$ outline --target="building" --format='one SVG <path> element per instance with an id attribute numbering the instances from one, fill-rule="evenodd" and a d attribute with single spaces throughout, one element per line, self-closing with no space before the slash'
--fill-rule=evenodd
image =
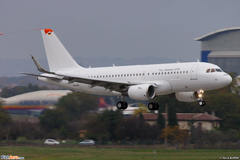
<path id="1" fill-rule="evenodd" d="M 7 98 L 1 98 L 0 96 L 0 99 L 2 103 L 2 108 L 8 110 L 8 111 L 11 114 L 24 115 L 33 115 L 37 116 L 42 113 L 43 110 L 47 108 L 54 108 L 55 105 L 62 96 L 66 96 L 68 93 L 72 93 L 72 91 L 68 90 L 42 90 L 38 91 L 30 92 L 14 96 Z"/>
<path id="2" fill-rule="evenodd" d="M 200 126 L 203 129 L 207 130 L 211 130 L 215 127 L 220 127 L 220 121 L 222 121 L 222 119 L 217 117 L 213 114 L 214 115 L 211 115 L 207 113 L 176 113 L 179 126 L 180 129 L 185 130 L 190 130 L 189 127 L 189 122 L 193 122 L 194 126 L 196 127 Z M 157 123 L 156 121 L 158 116 L 158 114 L 152 113 L 143 113 L 143 116 L 147 123 L 148 123 L 151 125 L 153 125 Z M 166 113 L 162 113 L 165 118 L 166 121 L 167 119 L 167 115 Z"/>
<path id="3" fill-rule="evenodd" d="M 217 65 L 221 67 L 224 71 L 229 72 L 236 72 L 240 75 L 240 27 L 235 27 L 231 28 L 227 28 L 215 31 L 207 34 L 198 38 L 193 39 L 200 42 L 201 40 L 201 61 L 204 62 L 209 62 Z"/>

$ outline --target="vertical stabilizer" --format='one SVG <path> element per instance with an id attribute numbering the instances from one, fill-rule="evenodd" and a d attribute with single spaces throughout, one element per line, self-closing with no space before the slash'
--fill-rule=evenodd
<path id="1" fill-rule="evenodd" d="M 55 34 L 51 29 L 43 29 L 45 30 L 41 30 L 44 45 L 48 62 L 49 68 L 49 69 L 51 72 L 55 72 L 61 70 L 61 69 L 74 68 L 81 68 L 72 57 L 70 54 L 62 44 L 58 38 Z"/>

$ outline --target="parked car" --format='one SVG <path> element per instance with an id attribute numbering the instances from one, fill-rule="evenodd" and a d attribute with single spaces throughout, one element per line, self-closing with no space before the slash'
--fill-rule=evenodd
<path id="1" fill-rule="evenodd" d="M 46 142 L 45 140 L 44 144 L 51 145 L 57 145 L 61 144 L 57 141 L 53 139 L 46 139 Z"/>
<path id="2" fill-rule="evenodd" d="M 95 145 L 95 141 L 90 139 L 86 140 L 85 140 L 81 142 L 79 142 L 79 145 Z"/>

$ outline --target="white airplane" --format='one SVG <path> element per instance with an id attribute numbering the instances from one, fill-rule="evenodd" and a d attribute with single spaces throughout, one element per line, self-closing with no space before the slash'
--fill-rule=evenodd
<path id="1" fill-rule="evenodd" d="M 204 106 L 206 103 L 203 99 L 203 95 L 204 91 L 218 89 L 226 86 L 230 84 L 232 80 L 231 76 L 221 70 L 219 66 L 209 63 L 198 62 L 182 63 L 159 64 L 145 65 L 119 66 L 92 68 L 84 68 L 79 66 L 62 44 L 55 34 L 52 29 L 43 29 L 41 31 L 45 48 L 50 71 L 44 70 L 33 56 L 31 56 L 39 71 L 43 73 L 39 75 L 26 73 L 22 73 L 28 75 L 37 76 L 38 80 L 55 85 L 81 92 L 99 95 L 111 95 L 121 96 L 123 99 L 116 104 L 118 109 L 126 109 L 128 105 L 124 100 L 124 97 L 128 96 L 132 99 L 141 101 L 146 100 L 154 100 L 147 105 L 150 110 L 157 110 L 159 105 L 159 104 L 154 101 L 155 97 L 162 95 L 173 94 L 179 101 L 188 102 L 198 101 L 200 106 Z"/>

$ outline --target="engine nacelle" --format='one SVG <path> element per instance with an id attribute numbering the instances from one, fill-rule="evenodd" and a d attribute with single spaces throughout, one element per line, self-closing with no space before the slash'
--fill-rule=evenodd
<path id="1" fill-rule="evenodd" d="M 201 100 L 201 96 L 203 96 L 199 94 L 202 94 L 197 92 L 197 91 L 193 92 L 177 92 L 176 91 L 175 96 L 178 101 L 187 102 L 193 102 Z"/>
<path id="2" fill-rule="evenodd" d="M 130 86 L 127 93 L 128 93 L 128 95 L 131 99 L 138 100 L 147 100 L 151 99 L 155 97 L 155 90 L 153 86 L 149 84 L 140 84 L 142 85 L 138 85 Z"/>

